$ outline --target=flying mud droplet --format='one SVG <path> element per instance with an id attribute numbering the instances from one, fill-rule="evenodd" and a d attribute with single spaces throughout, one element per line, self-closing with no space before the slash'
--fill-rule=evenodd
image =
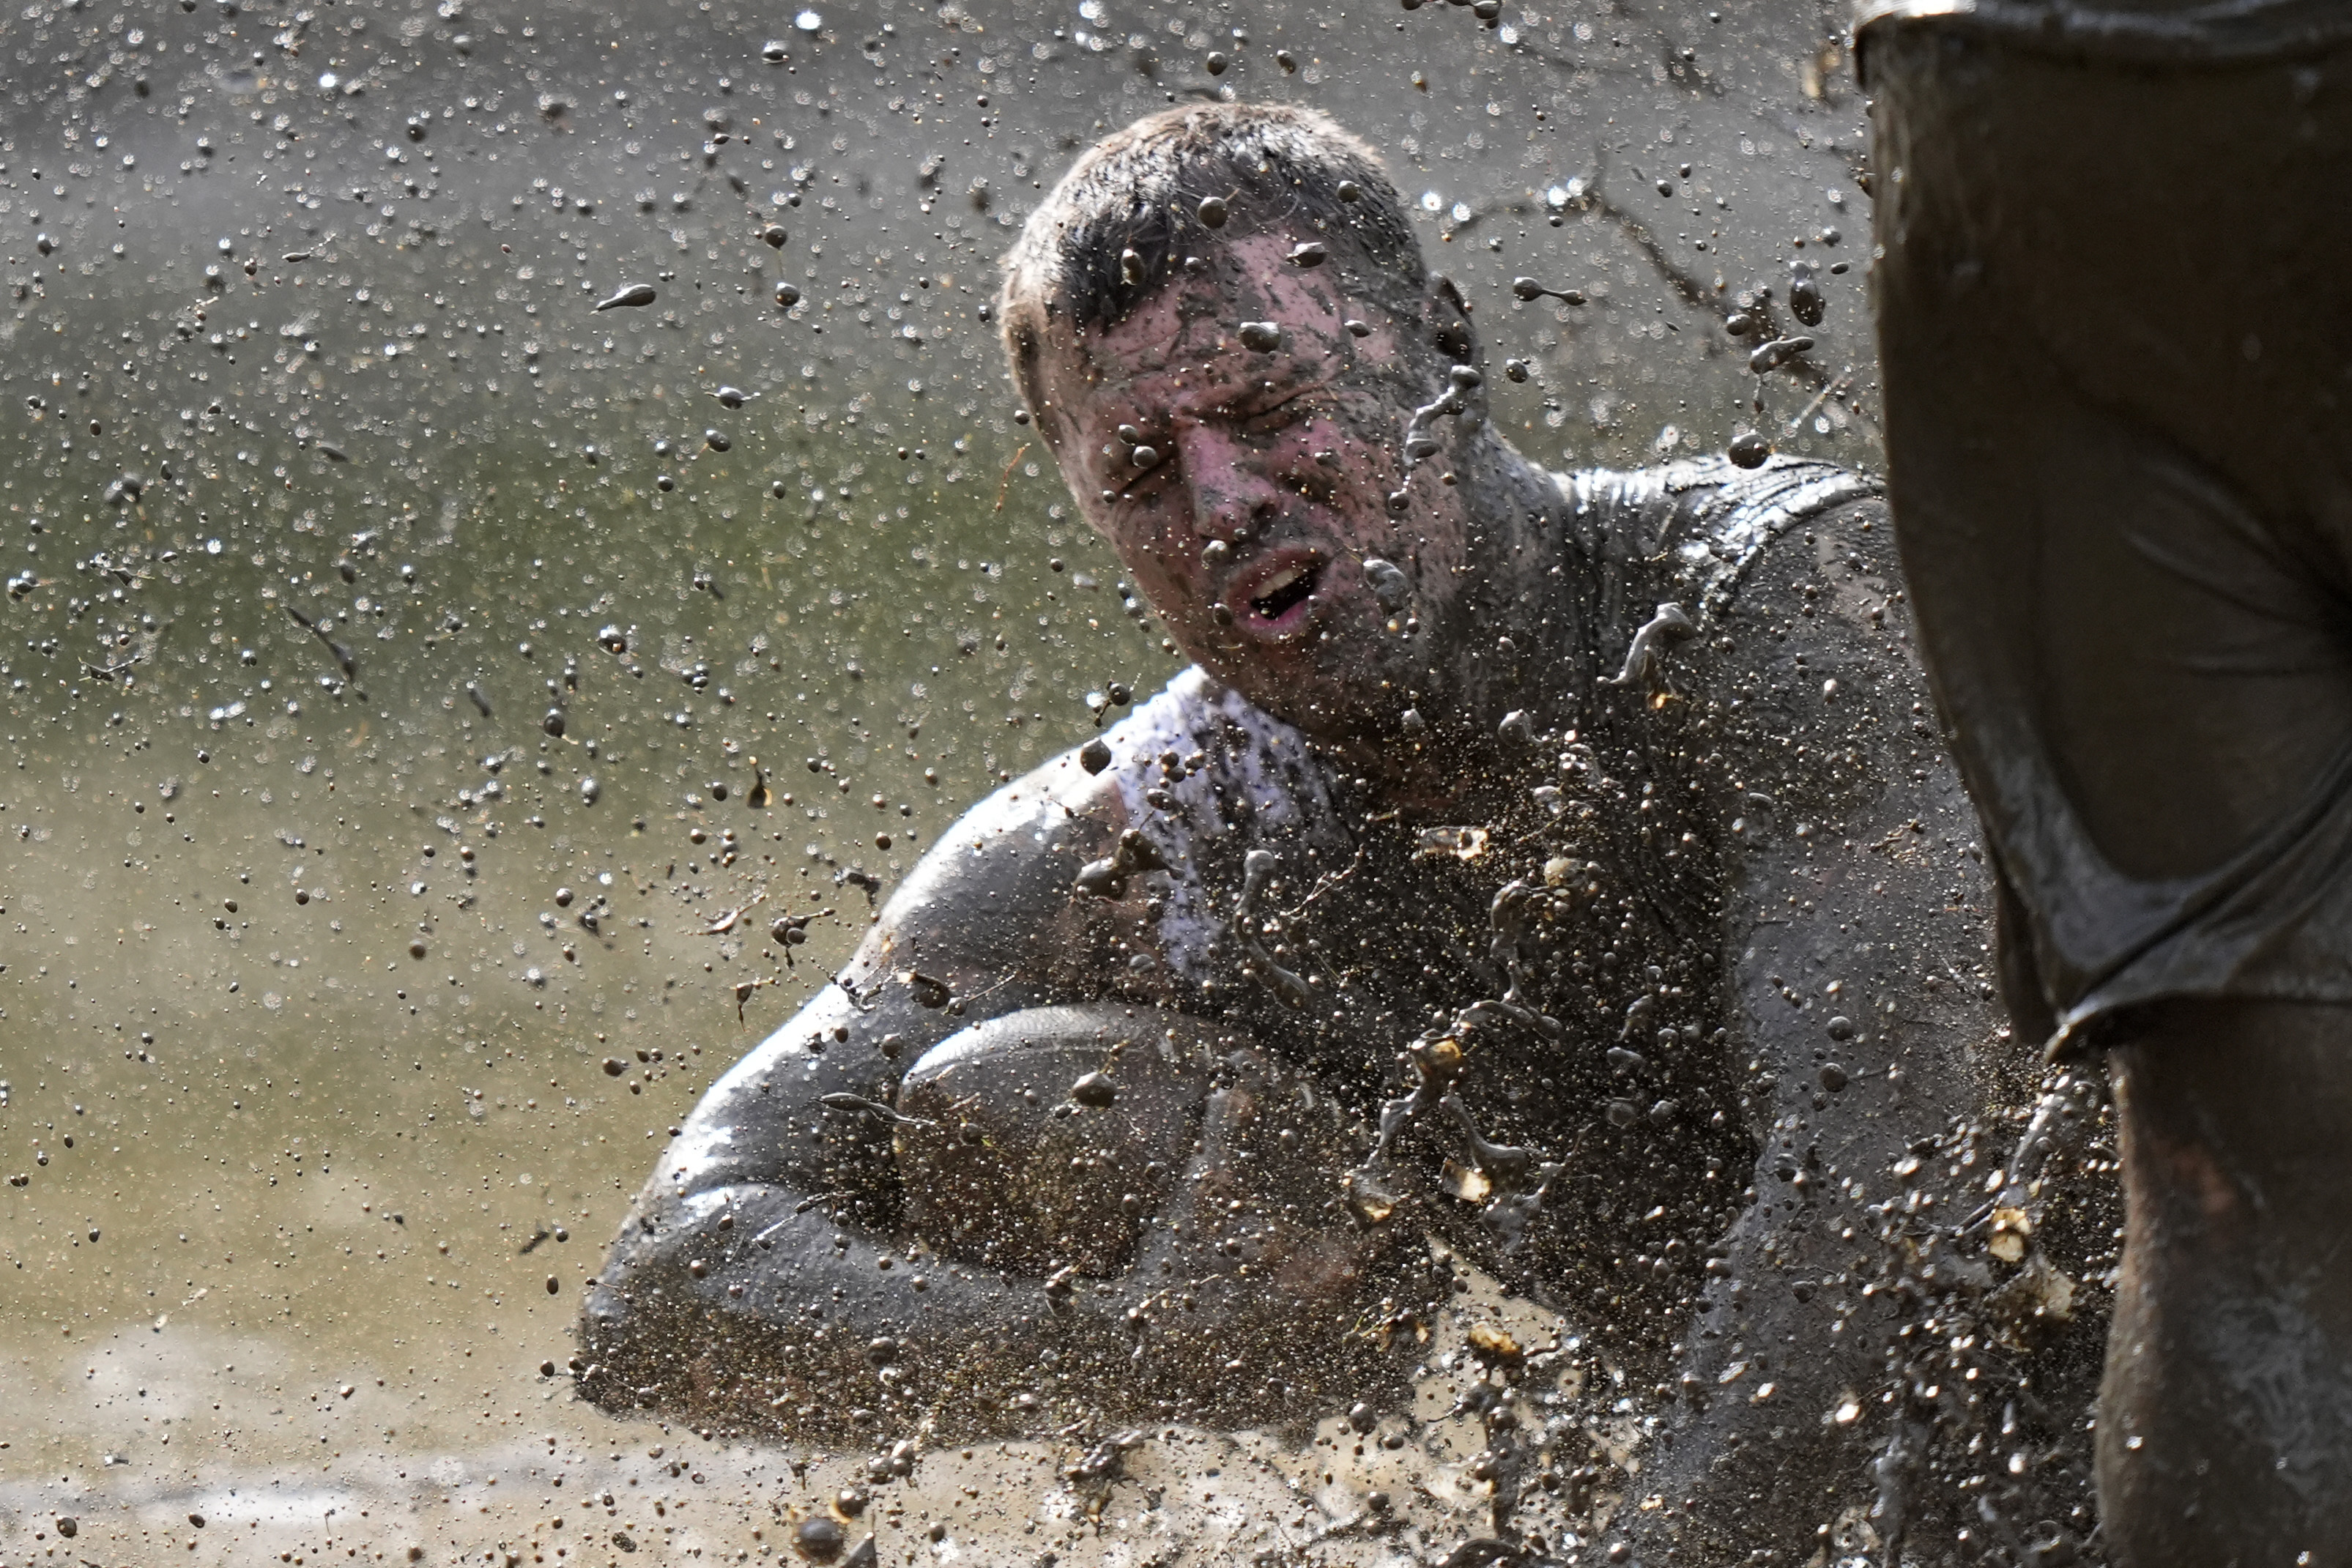
<path id="1" fill-rule="evenodd" d="M 1328 247 L 1319 242 L 1308 241 L 1296 246 L 1288 254 L 1286 259 L 1294 266 L 1302 269 L 1311 269 L 1321 266 L 1328 256 Z"/>
<path id="2" fill-rule="evenodd" d="M 1809 327 L 1819 326 L 1825 315 L 1825 298 L 1811 264 L 1802 260 L 1792 264 L 1792 278 L 1789 294 L 1789 300 L 1791 313 L 1801 324 Z"/>
<path id="3" fill-rule="evenodd" d="M 1659 602 L 1653 618 L 1637 630 L 1618 675 L 1603 678 L 1602 685 L 1616 686 L 1642 686 L 1654 690 L 1664 680 L 1664 660 L 1666 647 L 1696 635 L 1698 628 L 1677 602 Z"/>
<path id="4" fill-rule="evenodd" d="M 1519 277 L 1513 279 L 1512 293 L 1520 301 L 1530 302 L 1548 297 L 1557 298 L 1570 306 L 1579 307 L 1587 304 L 1587 298 L 1581 290 L 1553 288 L 1530 277 Z"/>
<path id="5" fill-rule="evenodd" d="M 1168 871 L 1169 865 L 1139 830 L 1129 828 L 1121 833 L 1111 856 L 1090 862 L 1082 866 L 1072 884 L 1076 892 L 1113 901 L 1126 897 L 1129 877 L 1140 873 Z"/>
<path id="6" fill-rule="evenodd" d="M 1436 419 L 1445 416 L 1462 416 L 1472 413 L 1470 394 L 1483 384 L 1483 376 L 1475 367 L 1458 363 L 1450 368 L 1448 390 L 1433 402 L 1414 409 L 1404 431 L 1403 452 L 1409 468 L 1418 466 L 1442 451 L 1442 444 L 1431 431 Z M 1400 513 L 1402 490 L 1390 497 L 1390 511 Z"/>
<path id="7" fill-rule="evenodd" d="M 1815 346 L 1814 340 L 1809 337 L 1790 337 L 1771 340 L 1758 347 L 1751 354 L 1748 364 L 1752 373 L 1761 376 L 1794 361 Z"/>
<path id="8" fill-rule="evenodd" d="M 593 309 L 599 312 L 615 308 L 640 308 L 654 303 L 658 297 L 656 291 L 650 284 L 639 283 L 626 286 L 595 305 Z"/>
<path id="9" fill-rule="evenodd" d="M 788 309 L 799 303 L 802 298 L 802 291 L 797 286 L 788 281 L 780 281 L 772 293 L 776 305 L 780 308 Z"/>
<path id="10" fill-rule="evenodd" d="M 1256 352 L 1271 352 L 1280 346 L 1281 329 L 1277 323 L 1270 321 L 1255 321 L 1239 324 L 1238 336 L 1243 346 Z"/>
<path id="11" fill-rule="evenodd" d="M 1761 466 L 1770 455 L 1769 444 L 1759 434 L 1746 431 L 1734 436 L 1727 447 L 1727 455 L 1731 462 L 1741 468 L 1751 469 Z"/>
<path id="12" fill-rule="evenodd" d="M 1228 209 L 1226 201 L 1221 197 L 1212 196 L 1202 200 L 1196 209 L 1196 217 L 1202 225 L 1211 229 L 1221 228 L 1227 220 Z"/>
<path id="13" fill-rule="evenodd" d="M 830 1563 L 840 1556 L 845 1542 L 845 1532 L 837 1521 L 824 1515 L 816 1515 L 803 1521 L 793 1531 L 792 1540 L 794 1549 L 803 1556 L 817 1563 Z"/>

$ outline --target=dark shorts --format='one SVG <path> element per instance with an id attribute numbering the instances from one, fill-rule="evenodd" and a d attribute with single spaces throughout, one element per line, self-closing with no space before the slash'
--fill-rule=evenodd
<path id="1" fill-rule="evenodd" d="M 1931 677 L 2004 884 L 2003 963 L 2021 1024 L 2074 1030 L 2112 1009 L 2176 997 L 2352 1002 L 2352 5 L 2242 6 L 2271 27 L 2207 49 L 2125 47 L 1977 16 L 1893 15 L 1865 27 L 1863 61 L 1875 102 L 1876 294 L 1895 517 Z"/>

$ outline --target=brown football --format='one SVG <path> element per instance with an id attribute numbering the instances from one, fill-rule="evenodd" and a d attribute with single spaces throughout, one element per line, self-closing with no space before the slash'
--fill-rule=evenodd
<path id="1" fill-rule="evenodd" d="M 1129 1266 L 1142 1229 L 1194 1151 L 1209 1082 L 1209 1044 L 1197 1026 L 1140 1009 L 1094 1007 L 1029 1009 L 967 1029 L 928 1051 L 907 1073 L 898 1094 L 896 1148 L 911 1228 L 946 1254 L 1013 1273 L 1044 1276 L 1065 1265 L 1095 1278 L 1114 1275 Z"/>

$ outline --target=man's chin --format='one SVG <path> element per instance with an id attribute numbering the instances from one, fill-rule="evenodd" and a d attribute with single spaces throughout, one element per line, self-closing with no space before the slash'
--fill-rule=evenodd
<path id="1" fill-rule="evenodd" d="M 1427 665 L 1415 655 L 1415 644 L 1390 636 L 1381 644 L 1362 648 L 1326 639 L 1310 645 L 1280 643 L 1220 647 L 1198 662 L 1254 705 L 1317 738 L 1347 743 L 1379 742 L 1402 733 L 1402 716 L 1412 701 L 1407 693 L 1429 685 Z"/>

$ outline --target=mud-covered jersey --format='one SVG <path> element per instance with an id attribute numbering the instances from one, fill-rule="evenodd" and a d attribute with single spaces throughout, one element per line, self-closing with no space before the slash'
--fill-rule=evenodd
<path id="1" fill-rule="evenodd" d="M 1412 1044 L 1458 1031 L 1467 1060 L 1453 1089 L 1479 1140 L 1528 1155 L 1519 1189 L 1480 1170 L 1454 1121 L 1407 1129 L 1393 1152 L 1400 1179 L 1449 1194 L 1430 1218 L 1519 1283 L 1539 1288 L 1642 1253 L 1637 1225 L 1657 1238 L 1714 1235 L 1730 1218 L 1764 1133 L 1742 1109 L 1737 1055 L 1738 1009 L 1721 954 L 1724 894 L 1746 844 L 1835 818 L 1837 779 L 1816 769 L 1795 799 L 1786 779 L 1756 774 L 1741 733 L 1761 711 L 1736 689 L 1759 657 L 1738 609 L 1742 579 L 1774 540 L 1831 512 L 1878 504 L 1868 481 L 1826 465 L 1782 459 L 1751 472 L 1716 459 L 1635 471 L 1563 474 L 1559 595 L 1581 640 L 1588 693 L 1570 728 L 1529 739 L 1522 768 L 1483 783 L 1434 816 L 1407 816 L 1379 801 L 1308 737 L 1194 668 L 1105 735 L 1127 814 L 1169 870 L 1147 880 L 1167 975 L 1156 988 L 1180 1008 L 1223 1017 L 1310 1072 L 1371 1127 L 1413 1085 Z M 1661 1328 L 1678 1320 L 1661 1290 L 1649 1315 Z M 1807 662 L 1782 630 L 1773 656 Z"/>

